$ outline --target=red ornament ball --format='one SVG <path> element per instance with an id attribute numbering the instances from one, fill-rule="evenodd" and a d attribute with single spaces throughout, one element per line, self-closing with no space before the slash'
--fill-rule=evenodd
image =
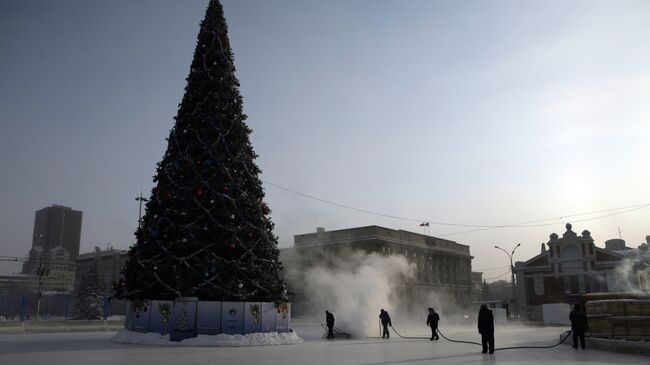
<path id="1" fill-rule="evenodd" d="M 235 245 L 234 244 L 230 244 L 229 247 L 229 248 L 232 252 L 235 248 Z"/>

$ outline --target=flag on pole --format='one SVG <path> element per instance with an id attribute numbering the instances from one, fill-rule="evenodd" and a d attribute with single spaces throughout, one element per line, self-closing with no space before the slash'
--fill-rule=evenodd
<path id="1" fill-rule="evenodd" d="M 419 225 L 422 227 L 429 227 L 429 222 L 424 222 Z"/>

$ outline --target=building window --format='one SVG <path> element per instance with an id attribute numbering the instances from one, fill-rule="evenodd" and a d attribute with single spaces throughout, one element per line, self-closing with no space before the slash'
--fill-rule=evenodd
<path id="1" fill-rule="evenodd" d="M 564 276 L 563 277 L 564 285 L 564 289 L 565 293 L 571 293 L 571 287 L 570 276 L 566 275 Z"/>
<path id="2" fill-rule="evenodd" d="M 565 246 L 564 250 L 563 254 L 564 258 L 580 258 L 580 251 L 576 245 L 570 245 Z"/>

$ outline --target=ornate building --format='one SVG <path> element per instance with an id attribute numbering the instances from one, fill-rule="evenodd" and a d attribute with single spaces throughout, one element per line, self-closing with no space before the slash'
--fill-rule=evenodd
<path id="1" fill-rule="evenodd" d="M 515 267 L 518 305 L 520 316 L 535 320 L 541 318 L 542 304 L 561 303 L 575 304 L 579 302 L 582 295 L 591 292 L 603 292 L 620 290 L 619 277 L 615 271 L 624 257 L 619 253 L 596 247 L 589 231 L 584 230 L 580 236 L 572 231 L 572 225 L 567 222 L 565 232 L 561 238 L 553 232 L 547 244 L 542 244 L 542 250 L 540 254 L 524 262 L 516 262 Z"/>

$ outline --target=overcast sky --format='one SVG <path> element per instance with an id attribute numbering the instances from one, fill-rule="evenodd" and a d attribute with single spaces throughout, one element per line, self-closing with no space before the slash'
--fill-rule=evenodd
<path id="1" fill-rule="evenodd" d="M 650 203 L 650 2 L 644 1 L 245 1 L 223 1 L 249 125 L 263 180 L 320 198 L 385 214 L 434 221 L 476 225 L 500 225 Z M 148 197 L 156 162 L 160 159 L 182 95 L 206 1 L 56 1 L 0 0 L 0 255 L 24 256 L 30 248 L 35 210 L 58 203 L 83 211 L 81 252 L 106 244 L 125 249 L 132 243 L 139 208 L 134 198 L 142 189 Z M 507 257 L 493 248 L 496 243 L 506 248 L 522 243 L 515 257 L 521 260 L 534 256 L 552 232 L 563 233 L 566 221 L 574 222 L 574 231 L 590 230 L 598 246 L 620 234 L 634 248 L 650 233 L 650 207 L 589 221 L 575 222 L 620 211 L 542 221 L 551 226 L 495 229 L 449 235 L 472 228 L 431 225 L 431 233 L 471 246 L 474 269 L 486 269 L 483 277 L 494 278 L 507 272 Z M 372 216 L 301 197 L 264 184 L 282 248 L 293 243 L 293 234 L 374 224 L 422 232 L 417 222 Z M 0 270 L 19 271 L 20 266 L 6 263 Z"/>

